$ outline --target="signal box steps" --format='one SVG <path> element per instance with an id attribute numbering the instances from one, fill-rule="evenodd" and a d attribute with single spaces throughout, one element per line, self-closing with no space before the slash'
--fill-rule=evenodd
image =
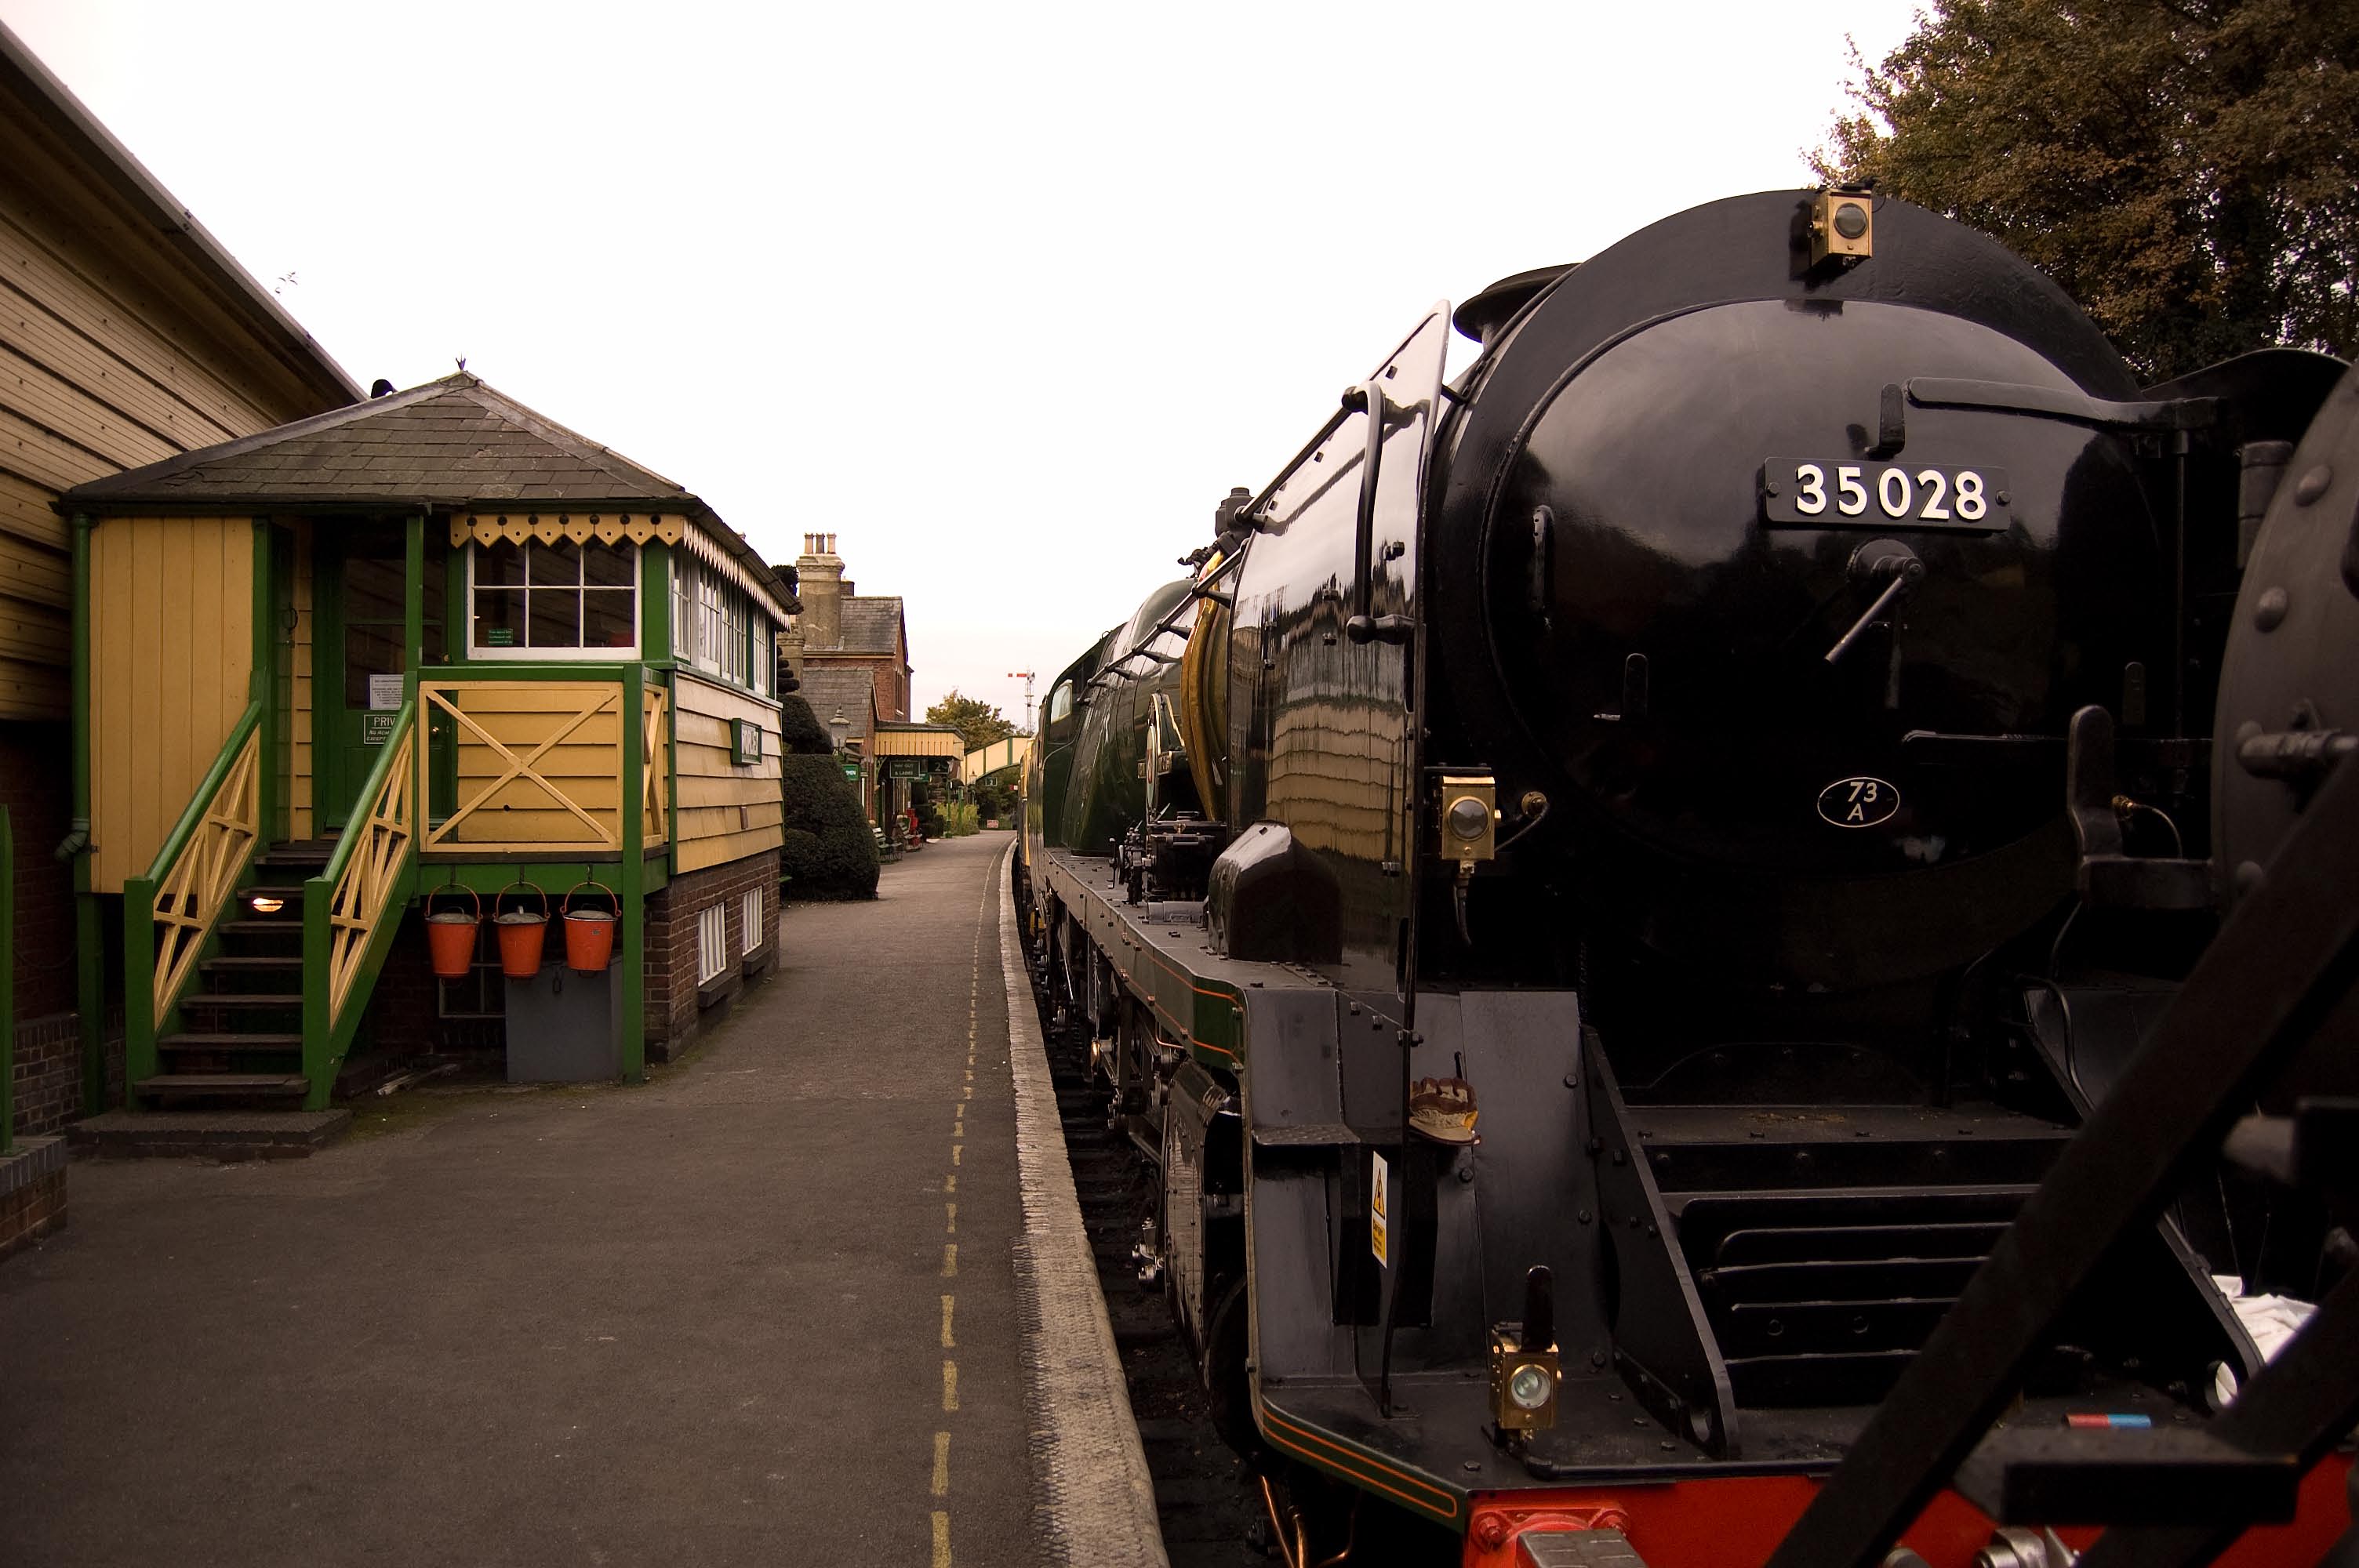
<path id="1" fill-rule="evenodd" d="M 330 838 L 286 842 L 273 845 L 256 856 L 254 863 L 258 871 L 268 870 L 288 870 L 304 876 L 316 875 L 332 857 L 339 841 Z"/>
<path id="2" fill-rule="evenodd" d="M 141 1078 L 136 1087 L 142 1095 L 157 1097 L 302 1097 L 309 1089 L 308 1080 L 299 1074 L 170 1073 Z"/>
<path id="3" fill-rule="evenodd" d="M 301 1035 L 298 1033 L 189 1032 L 158 1037 L 158 1052 L 248 1053 L 268 1051 L 300 1052 Z"/>
<path id="4" fill-rule="evenodd" d="M 199 1156 L 221 1161 L 304 1157 L 341 1137 L 351 1127 L 351 1112 L 334 1108 L 321 1111 L 228 1109 L 141 1111 L 110 1111 L 69 1126 L 68 1140 L 73 1147 L 103 1158 L 178 1157 Z"/>
<path id="5" fill-rule="evenodd" d="M 262 1113 L 305 1097 L 310 1088 L 302 1071 L 302 1038 L 299 1025 L 306 981 L 302 947 L 305 881 L 321 873 L 335 850 L 334 839 L 272 845 L 254 860 L 255 885 L 241 890 L 217 929 L 218 948 L 199 961 L 196 988 L 179 1001 L 179 1031 L 159 1036 L 155 1044 L 162 1070 L 133 1086 L 140 1102 L 168 1107 L 197 1102 L 223 1107 L 223 1114 Z M 268 914 L 253 908 L 256 898 L 278 903 Z"/>

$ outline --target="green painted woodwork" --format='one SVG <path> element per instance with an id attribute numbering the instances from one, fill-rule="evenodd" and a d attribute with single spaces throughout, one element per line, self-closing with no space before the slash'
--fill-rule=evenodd
<path id="1" fill-rule="evenodd" d="M 313 805 L 316 829 L 323 833 L 358 823 L 361 790 L 388 741 L 370 739 L 383 733 L 383 712 L 350 697 L 346 684 L 357 656 L 389 635 L 405 636 L 421 598 L 404 538 L 397 548 L 385 529 L 334 531 L 315 528 L 313 549 Z M 375 659 L 358 658 L 359 665 L 372 675 L 411 674 L 397 651 L 384 669 Z M 393 596 L 388 579 L 400 571 L 400 633 L 386 610 Z"/>
<path id="2" fill-rule="evenodd" d="M 446 654 L 452 649 L 463 650 L 468 647 L 472 626 L 471 607 L 468 602 L 468 567 L 465 548 L 438 545 L 436 548 L 444 548 L 444 643 Z"/>
<path id="3" fill-rule="evenodd" d="M 672 671 L 656 672 L 654 678 L 668 694 L 669 718 L 665 730 L 665 766 L 671 811 L 663 854 L 663 863 L 667 877 L 677 874 L 679 837 L 678 830 L 678 736 L 679 728 L 678 706 L 678 678 Z"/>
<path id="4" fill-rule="evenodd" d="M 326 980 L 329 970 L 332 938 L 329 907 L 335 884 L 335 875 L 324 875 L 307 880 L 304 886 L 302 957 L 301 1067 L 307 1082 L 305 1109 L 325 1108 L 326 1099 L 321 1087 L 332 1088 L 333 1025 Z"/>
<path id="5" fill-rule="evenodd" d="M 424 625 L 425 622 L 425 535 L 427 519 L 423 514 L 407 519 L 405 535 L 405 618 L 403 656 L 405 703 L 414 708 L 418 700 L 418 674 L 425 660 Z M 445 643 L 450 639 L 446 621 Z"/>
<path id="6" fill-rule="evenodd" d="M 90 546 L 91 518 L 78 514 L 72 519 L 73 602 L 71 609 L 71 808 L 74 828 L 87 834 L 91 810 L 91 761 Z M 86 851 L 74 857 L 76 891 L 88 893 L 92 871 Z"/>
<path id="7" fill-rule="evenodd" d="M 644 961 L 645 934 L 644 727 L 641 719 L 647 673 L 643 665 L 633 665 L 624 674 L 622 784 L 623 856 L 618 873 L 622 942 L 621 1009 L 623 1072 L 625 1082 L 639 1083 L 645 1080 Z"/>
<path id="8" fill-rule="evenodd" d="M 91 887 L 91 861 L 86 847 L 72 858 L 77 897 L 77 1018 L 82 1062 L 84 1113 L 96 1114 L 104 1108 L 106 1074 L 104 1052 L 105 977 L 102 908 Z M 71 519 L 73 591 L 71 609 L 71 808 L 73 830 L 88 835 L 91 808 L 91 770 L 90 533 L 92 524 L 89 516 L 78 514 Z"/>
<path id="9" fill-rule="evenodd" d="M 653 541 L 640 547 L 641 650 L 646 662 L 669 665 L 673 655 L 671 627 L 671 547 Z"/>
<path id="10" fill-rule="evenodd" d="M 438 680 L 488 680 L 609 682 L 621 681 L 625 671 L 645 667 L 631 661 L 475 661 L 426 666 L 418 671 L 421 682 L 429 684 Z"/>
<path id="11" fill-rule="evenodd" d="M 468 889 L 486 900 L 521 879 L 542 888 L 555 903 L 566 891 L 588 879 L 614 885 L 619 875 L 620 857 L 578 858 L 563 860 L 537 860 L 527 857 L 467 857 L 462 849 L 456 858 L 441 850 L 421 858 L 416 875 L 416 892 L 420 897 L 454 886 Z M 643 894 L 650 895 L 668 887 L 669 880 L 661 855 L 641 854 Z"/>
<path id="12" fill-rule="evenodd" d="M 8 1155 L 13 1150 L 15 1119 L 14 1083 L 14 973 L 16 946 L 15 940 L 15 849 L 10 815 L 5 806 L 0 806 L 0 1158 Z"/>
<path id="13" fill-rule="evenodd" d="M 85 1115 L 97 1115 L 105 1108 L 106 1076 L 103 1023 L 106 1010 L 104 964 L 103 912 L 100 895 L 82 891 L 76 895 L 77 1006 L 82 1065 L 82 1107 Z M 82 861 L 86 872 L 86 857 Z"/>
<path id="14" fill-rule="evenodd" d="M 326 1109 L 332 1092 L 336 1073 L 365 1012 L 372 988 L 402 924 L 402 914 L 416 892 L 416 819 L 424 803 L 413 800 L 413 833 L 392 873 L 394 882 L 382 914 L 369 933 L 341 1017 L 332 1011 L 329 980 L 332 941 L 331 905 L 334 891 L 369 834 L 358 827 L 343 835 L 321 875 L 306 881 L 303 916 L 303 1072 L 308 1081 L 306 1109 Z M 394 762 L 417 719 L 415 699 L 404 703 L 356 799 L 350 820 L 358 826 L 373 816 L 392 778 Z"/>
<path id="15" fill-rule="evenodd" d="M 125 1005 L 125 1109 L 137 1109 L 136 1082 L 157 1072 L 157 1029 L 152 1000 L 156 952 L 153 908 L 157 887 L 154 878 L 125 878 L 123 895 L 123 964 Z"/>

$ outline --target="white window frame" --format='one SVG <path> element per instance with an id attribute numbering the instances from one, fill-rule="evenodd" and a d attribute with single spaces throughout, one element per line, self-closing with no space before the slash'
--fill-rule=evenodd
<path id="1" fill-rule="evenodd" d="M 634 662 L 639 658 L 644 639 L 644 553 L 641 546 L 628 542 L 610 547 L 629 549 L 633 555 L 631 627 L 634 640 L 628 647 L 478 646 L 475 640 L 477 621 L 476 572 L 480 542 L 471 540 L 465 547 L 465 643 L 468 661 L 590 662 Z M 527 584 L 527 627 L 529 622 L 529 588 Z"/>
<path id="2" fill-rule="evenodd" d="M 775 672 L 763 662 L 776 659 L 776 629 L 752 595 L 682 550 L 674 550 L 671 562 L 672 654 L 674 660 L 734 688 L 766 698 L 775 696 Z"/>
<path id="3" fill-rule="evenodd" d="M 745 891 L 741 900 L 741 924 L 743 927 L 742 954 L 750 956 L 761 946 L 763 941 L 766 912 L 766 903 L 763 889 L 756 887 Z"/>
<path id="4" fill-rule="evenodd" d="M 726 973 L 730 961 L 729 947 L 726 937 L 726 908 L 724 903 L 717 902 L 700 910 L 698 916 L 698 983 L 701 988 Z"/>

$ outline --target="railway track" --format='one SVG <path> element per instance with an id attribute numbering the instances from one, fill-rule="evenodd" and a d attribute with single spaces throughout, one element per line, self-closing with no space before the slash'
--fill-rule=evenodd
<path id="1" fill-rule="evenodd" d="M 1266 1527 L 1245 1465 L 1215 1434 L 1202 1389 L 1160 1291 L 1138 1284 L 1131 1254 L 1153 1196 L 1153 1173 L 1127 1142 L 1108 1129 L 1105 1087 L 1089 1076 L 1085 1044 L 1070 1031 L 1053 1031 L 1044 1017 L 1042 1031 L 1076 1190 L 1155 1492 L 1160 1527 L 1171 1568 L 1266 1568 Z"/>

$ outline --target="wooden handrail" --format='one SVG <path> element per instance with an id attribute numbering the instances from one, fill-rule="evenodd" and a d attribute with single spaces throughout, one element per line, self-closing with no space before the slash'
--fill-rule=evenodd
<path id="1" fill-rule="evenodd" d="M 362 975 L 383 958 L 397 923 L 386 920 L 386 912 L 408 902 L 408 871 L 415 862 L 419 810 L 417 702 L 413 697 L 399 708 L 386 742 L 363 785 L 349 826 L 320 876 L 307 881 L 304 910 L 303 1065 L 310 1085 L 307 1106 L 324 1108 L 343 1047 L 351 1039 L 358 1016 L 347 1011 Z"/>
<path id="2" fill-rule="evenodd" d="M 235 730 L 149 872 L 155 893 L 148 902 L 148 915 L 158 931 L 151 985 L 152 1023 L 161 1025 L 193 975 L 204 945 L 261 842 L 258 703 Z"/>
<path id="3" fill-rule="evenodd" d="M 215 760 L 158 852 L 146 875 L 147 879 L 160 884 L 166 881 L 173 864 L 186 846 L 237 760 L 245 740 L 260 725 L 265 705 L 257 698 L 250 703 L 230 732 Z"/>
<path id="4" fill-rule="evenodd" d="M 357 798 L 353 817 L 365 820 L 384 790 L 386 777 L 395 771 L 397 755 L 402 752 L 416 714 L 416 703 L 406 701 L 396 716 L 391 737 L 371 768 Z M 364 836 L 348 831 L 342 835 L 320 876 L 334 883 L 341 883 Z"/>

